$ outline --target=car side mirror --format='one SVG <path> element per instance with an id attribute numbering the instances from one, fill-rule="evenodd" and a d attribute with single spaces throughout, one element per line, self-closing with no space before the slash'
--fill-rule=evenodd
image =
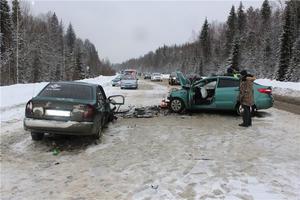
<path id="1" fill-rule="evenodd" d="M 122 95 L 113 95 L 109 97 L 108 96 L 109 103 L 113 104 L 114 105 L 124 105 L 125 101 L 125 97 Z"/>

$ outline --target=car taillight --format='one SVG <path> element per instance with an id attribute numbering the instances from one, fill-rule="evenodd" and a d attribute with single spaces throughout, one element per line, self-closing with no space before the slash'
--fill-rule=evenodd
<path id="1" fill-rule="evenodd" d="M 91 105 L 87 105 L 85 108 L 85 110 L 83 114 L 83 118 L 88 119 L 94 118 L 93 117 L 95 112 L 95 108 Z"/>
<path id="2" fill-rule="evenodd" d="M 270 88 L 260 88 L 257 90 L 261 93 L 267 94 L 271 94 L 272 93 L 272 89 Z"/>
<path id="3" fill-rule="evenodd" d="M 25 113 L 27 117 L 27 115 L 32 115 L 33 113 L 33 106 L 32 101 L 29 101 L 26 105 Z"/>

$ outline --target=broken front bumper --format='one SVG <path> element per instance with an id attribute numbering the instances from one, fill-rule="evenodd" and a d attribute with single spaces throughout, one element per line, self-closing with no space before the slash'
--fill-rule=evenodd
<path id="1" fill-rule="evenodd" d="M 53 133 L 71 135 L 91 135 L 96 134 L 97 130 L 97 128 L 95 127 L 93 122 L 86 122 L 66 121 L 48 120 L 38 119 L 28 118 L 24 118 L 24 129 L 30 131 L 42 132 L 47 133 Z"/>

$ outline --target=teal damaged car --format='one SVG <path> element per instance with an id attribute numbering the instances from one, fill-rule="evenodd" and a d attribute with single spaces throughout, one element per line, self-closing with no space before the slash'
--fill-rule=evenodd
<path id="1" fill-rule="evenodd" d="M 180 89 L 175 89 L 171 90 L 168 97 L 169 103 L 169 107 L 171 111 L 179 113 L 186 109 L 187 110 L 223 110 L 234 111 L 240 115 L 243 111 L 240 105 L 239 100 L 239 84 L 240 82 L 238 78 L 227 76 L 218 76 L 208 77 L 192 83 L 187 79 L 184 76 L 181 72 L 177 72 L 177 75 L 180 81 L 181 87 Z M 254 104 L 252 108 L 252 111 L 271 108 L 273 105 L 272 88 L 268 86 L 265 86 L 254 83 L 253 89 L 254 91 Z"/>

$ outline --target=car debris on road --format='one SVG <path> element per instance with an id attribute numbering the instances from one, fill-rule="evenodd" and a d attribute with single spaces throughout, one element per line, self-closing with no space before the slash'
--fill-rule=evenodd
<path id="1" fill-rule="evenodd" d="M 169 114 L 170 113 L 169 110 L 163 110 L 160 106 L 154 105 L 155 106 L 151 106 L 137 107 L 133 106 L 129 107 L 129 109 L 124 112 L 122 112 L 120 113 L 121 117 L 126 118 L 150 118 L 158 116 L 164 116 Z"/>

